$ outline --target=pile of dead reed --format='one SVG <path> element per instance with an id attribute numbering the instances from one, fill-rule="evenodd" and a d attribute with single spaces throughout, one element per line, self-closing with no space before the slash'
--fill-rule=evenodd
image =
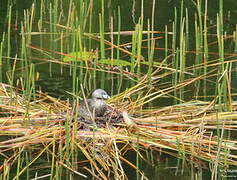
<path id="1" fill-rule="evenodd" d="M 120 99 L 122 103 L 118 106 L 125 119 L 125 123 L 113 125 L 107 124 L 106 128 L 101 128 L 93 127 L 91 131 L 80 129 L 80 123 L 73 118 L 71 112 L 74 110 L 71 104 L 66 101 L 60 101 L 41 92 L 37 93 L 37 100 L 26 101 L 25 99 L 17 89 L 5 84 L 1 84 L 0 91 L 0 109 L 1 107 L 0 129 L 1 139 L 0 143 L 1 159 L 4 158 L 0 167 L 3 174 L 11 171 L 11 167 L 18 162 L 24 150 L 31 150 L 32 154 L 28 164 L 24 168 L 20 166 L 15 178 L 19 177 L 39 159 L 46 154 L 51 165 L 52 172 L 48 176 L 55 177 L 60 171 L 57 169 L 65 168 L 71 172 L 86 178 L 86 174 L 80 173 L 81 169 L 88 171 L 92 176 L 105 179 L 113 176 L 120 179 L 127 179 L 123 167 L 124 162 L 132 167 L 142 174 L 138 167 L 124 157 L 127 151 L 134 151 L 142 158 L 144 158 L 140 152 L 151 150 L 169 154 L 180 158 L 197 159 L 224 166 L 237 165 L 237 157 L 235 153 L 237 149 L 237 141 L 230 138 L 230 133 L 236 130 L 237 108 L 236 103 L 232 104 L 233 112 L 217 112 L 213 102 L 199 102 L 195 101 L 173 106 L 147 110 L 131 109 L 144 100 L 138 98 L 136 101 L 128 103 L 120 98 L 134 94 L 139 88 L 138 86 L 125 92 L 110 100 L 111 107 Z M 133 113 L 131 117 L 123 110 L 125 109 Z M 78 156 L 79 152 L 82 153 L 84 158 Z M 142 85 L 139 90 L 146 88 Z M 84 164 L 90 164 L 90 168 Z"/>

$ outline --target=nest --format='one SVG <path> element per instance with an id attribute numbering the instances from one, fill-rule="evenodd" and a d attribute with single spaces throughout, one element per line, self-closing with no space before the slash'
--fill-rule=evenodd
<path id="1" fill-rule="evenodd" d="M 79 123 L 80 125 L 80 129 L 83 130 L 92 130 L 93 126 L 94 126 L 98 128 L 105 128 L 109 126 L 112 127 L 117 127 L 125 122 L 124 119 L 122 112 L 110 107 L 109 107 L 107 111 L 105 112 L 103 116 L 99 117 L 83 117 L 79 115 L 76 119 Z"/>
<path id="2" fill-rule="evenodd" d="M 67 102 L 58 100 L 44 94 L 38 94 L 38 100 L 27 102 L 20 94 L 15 93 L 14 88 L 2 84 L 2 89 L 0 89 L 0 95 L 5 100 L 1 102 L 2 117 L 0 119 L 0 134 L 5 137 L 0 142 L 1 155 L 5 160 L 6 164 L 2 164 L 3 169 L 17 164 L 17 157 L 21 158 L 21 154 L 26 148 L 35 151 L 32 155 L 33 160 L 29 166 L 33 167 L 33 162 L 42 155 L 53 156 L 49 159 L 59 156 L 61 157 L 54 160 L 60 168 L 65 167 L 74 173 L 79 174 L 80 169 L 73 164 L 84 163 L 86 159 L 75 159 L 77 153 L 81 152 L 87 160 L 93 170 L 87 168 L 87 172 L 99 179 L 95 174 L 99 174 L 99 177 L 109 177 L 108 174 L 114 175 L 115 179 L 126 179 L 126 173 L 123 169 L 123 162 L 129 165 L 143 175 L 136 166 L 127 160 L 124 155 L 129 151 L 133 151 L 143 158 L 139 151 L 144 150 L 151 150 L 154 152 L 160 152 L 172 155 L 178 157 L 183 154 L 187 158 L 192 159 L 199 159 L 207 162 L 211 162 L 226 166 L 232 165 L 237 167 L 237 141 L 223 136 L 217 137 L 212 131 L 233 131 L 237 129 L 236 121 L 237 117 L 236 109 L 237 104 L 233 102 L 233 111 L 229 112 L 218 112 L 213 111 L 214 104 L 211 102 L 194 102 L 147 111 L 140 111 L 144 116 L 132 118 L 124 111 L 110 107 L 103 117 L 97 117 L 90 119 L 86 119 L 72 113 L 73 107 Z M 69 168 L 67 162 L 72 162 Z M 25 172 L 24 168 L 19 174 Z"/>

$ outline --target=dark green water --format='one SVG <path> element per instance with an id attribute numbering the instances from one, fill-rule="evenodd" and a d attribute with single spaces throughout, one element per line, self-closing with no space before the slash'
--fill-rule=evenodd
<path id="1" fill-rule="evenodd" d="M 72 70 L 67 66 L 62 66 L 54 63 L 50 69 L 48 63 L 43 64 L 38 64 L 36 59 L 47 58 L 38 52 L 32 51 L 29 59 L 36 64 L 36 70 L 40 75 L 36 82 L 37 88 L 53 96 L 64 99 L 72 97 L 68 92 L 72 92 L 73 85 L 72 81 Z M 195 167 L 191 167 L 189 163 L 166 156 L 154 156 L 156 159 L 152 165 L 146 162 L 141 162 L 141 168 L 149 179 L 162 179 L 166 180 L 177 179 L 193 179 L 194 175 L 202 177 L 204 179 L 210 179 L 210 173 L 207 169 L 202 169 L 202 165 L 197 163 Z M 118 29 L 117 25 L 118 21 L 118 7 L 120 7 L 121 13 L 121 31 L 129 31 L 134 30 L 135 24 L 137 23 L 141 13 L 141 1 L 129 0 L 125 3 L 122 1 L 114 1 L 110 0 L 105 2 L 105 32 L 109 32 L 110 16 L 114 16 L 114 32 Z M 13 57 L 21 51 L 21 46 L 20 25 L 24 15 L 24 11 L 30 8 L 32 3 L 36 2 L 36 8 L 39 8 L 39 1 L 16 1 L 7 1 L 1 0 L 0 11 L 1 18 L 0 23 L 1 38 L 3 32 L 7 31 L 8 25 L 7 20 L 7 9 L 11 3 L 13 6 L 12 16 L 11 49 L 10 56 Z M 103 88 L 112 95 L 119 93 L 134 85 L 134 82 L 125 77 L 121 79 L 119 75 L 114 75 L 103 73 L 97 73 L 95 77 L 92 72 L 84 70 L 82 72 L 78 69 L 79 83 L 82 83 L 87 93 L 91 92 L 94 88 Z M 180 15 L 180 0 L 156 0 L 156 6 L 154 30 L 163 31 L 167 25 L 168 31 L 172 31 L 172 24 L 174 20 L 174 8 L 177 7 L 177 14 Z M 237 0 L 224 0 L 224 29 L 227 34 L 231 34 L 235 30 L 237 21 Z M 193 0 L 184 0 L 184 7 L 188 8 L 190 21 L 189 51 L 195 50 L 194 25 L 194 15 L 196 12 L 196 7 Z M 39 46 L 46 49 L 51 49 L 55 51 L 61 51 L 60 46 L 60 41 L 55 41 L 55 47 L 50 46 L 49 38 L 44 34 L 39 36 L 33 36 L 31 44 L 34 46 Z M 216 15 L 218 12 L 218 4 L 217 0 L 208 0 L 208 22 L 210 26 L 216 24 Z M 94 2 L 92 32 L 99 32 L 98 14 L 100 13 L 100 2 Z M 144 0 L 144 30 L 147 26 L 147 20 L 151 18 L 152 0 Z M 61 10 L 65 11 L 62 15 L 63 20 L 66 24 L 69 1 L 65 0 L 61 6 Z M 2 77 L 3 75 L 3 82 L 8 82 L 6 74 L 10 67 L 4 62 Z M 156 51 L 154 60 L 158 62 L 164 58 L 164 51 Z M 170 105 L 174 101 L 169 101 L 161 99 L 155 100 L 154 104 Z M 127 166 L 128 175 L 129 179 L 136 179 L 136 173 Z M 131 42 L 131 36 L 121 36 L 120 44 Z M 231 41 L 226 48 L 226 52 L 233 53 L 234 45 Z M 97 41 L 91 44 L 87 44 L 89 48 L 96 49 L 100 45 Z M 164 48 L 164 40 L 160 39 L 156 44 L 156 47 Z M 126 54 L 120 53 L 121 59 L 130 59 Z M 55 58 L 60 58 L 60 55 L 53 53 L 49 55 Z M 37 19 L 32 29 L 37 32 Z M 71 53 L 70 49 L 64 49 L 63 53 Z M 191 54 L 189 64 L 193 64 L 194 61 Z M 21 72 L 16 74 L 16 78 L 21 77 Z M 131 160 L 135 157 L 134 153 L 130 155 Z M 236 87 L 236 81 L 233 81 L 233 87 Z M 35 19 L 39 18 L 39 14 L 36 13 Z M 148 53 L 144 48 L 143 54 Z M 187 100 L 193 96 L 186 96 Z M 213 51 L 216 51 L 216 47 L 213 47 Z M 237 76 L 233 71 L 233 77 Z M 46 31 L 49 26 L 45 26 Z M 169 48 L 173 45 L 169 43 Z M 166 78 L 160 82 L 165 82 Z M 105 55 L 109 57 L 109 53 Z M 177 42 L 180 40 L 177 37 Z"/>
<path id="2" fill-rule="evenodd" d="M 63 98 L 71 97 L 65 92 L 72 92 L 72 70 L 67 66 L 61 66 L 54 63 L 49 71 L 49 64 L 46 64 L 41 65 L 35 60 L 36 70 L 40 75 L 36 85 L 42 89 L 42 90 L 49 93 L 53 96 Z M 131 0 L 125 3 L 109 1 L 105 3 L 105 32 L 110 32 L 109 23 L 110 25 L 110 17 L 114 16 L 114 31 L 116 32 L 118 29 L 117 25 L 118 21 L 118 7 L 120 7 L 121 15 L 121 31 L 129 31 L 134 30 L 135 25 L 138 21 L 141 14 L 141 2 Z M 95 78 L 90 71 L 78 72 L 79 82 L 83 84 L 88 94 L 94 89 L 100 87 L 106 89 L 111 95 L 116 94 L 134 85 L 130 80 L 125 77 L 121 80 L 119 75 L 111 75 L 106 73 L 102 75 L 97 73 Z M 174 8 L 177 7 L 177 14 L 179 18 L 181 2 L 177 0 L 161 0 L 156 1 L 154 30 L 163 31 L 167 25 L 168 31 L 172 31 L 172 25 L 174 21 Z M 21 38 L 18 34 L 20 30 L 20 24 L 23 19 L 24 10 L 29 9 L 31 5 L 34 1 L 28 1 L 25 3 L 20 3 L 17 1 L 12 1 L 13 6 L 12 21 L 11 43 L 12 47 L 11 52 L 11 57 L 14 57 L 16 53 L 20 53 Z M 237 12 L 234 7 L 237 7 L 237 2 L 234 0 L 229 0 L 224 2 L 224 30 L 230 35 L 235 29 Z M 196 11 L 196 7 L 193 1 L 184 1 L 184 9 L 187 8 L 189 13 L 190 31 L 188 51 L 195 50 L 194 25 L 193 23 Z M 53 48 L 49 40 L 49 36 L 45 35 L 36 35 L 32 37 L 31 45 L 57 51 L 61 51 L 59 41 L 55 41 Z M 216 24 L 216 15 L 218 12 L 218 2 L 215 0 L 209 0 L 208 3 L 208 19 L 209 26 Z M 101 12 L 100 2 L 95 2 L 94 5 L 92 23 L 92 32 L 99 32 L 98 14 Z M 144 1 L 144 29 L 147 29 L 147 24 L 149 18 L 151 20 L 152 1 Z M 64 12 L 62 15 L 62 22 L 67 22 L 67 13 L 69 5 L 69 1 L 64 0 L 61 7 Z M 32 50 L 30 60 L 49 58 L 41 53 Z M 154 61 L 159 62 L 164 58 L 164 51 L 155 51 Z M 2 1 L 1 12 L 2 17 L 6 16 L 7 5 L 12 3 L 8 1 Z M 121 36 L 120 44 L 127 43 L 132 41 L 131 36 Z M 2 31 L 7 31 L 7 21 L 1 18 L 0 25 Z M 231 41 L 226 48 L 226 53 L 233 53 L 234 45 Z M 93 40 L 92 44 L 86 44 L 90 47 L 87 49 L 95 49 L 99 47 L 99 43 Z M 156 48 L 164 48 L 164 38 L 156 42 Z M 195 63 L 195 57 L 191 53 L 187 62 L 187 64 L 191 65 Z M 39 18 L 39 13 L 36 13 L 35 22 L 32 32 L 38 31 L 37 18 Z M 127 55 L 120 52 L 120 58 L 126 60 L 130 58 Z M 166 102 L 170 102 L 165 99 L 164 102 L 160 98 L 159 104 L 167 105 Z M 70 53 L 70 45 L 68 48 L 63 50 L 64 53 Z M 187 99 L 192 99 L 192 95 L 187 94 Z M 36 1 L 36 7 L 40 8 L 40 3 Z M 6 74 L 3 72 L 3 78 L 6 82 Z M 212 47 L 211 51 L 217 51 L 216 47 Z M 55 54 L 51 54 L 55 58 L 61 58 Z M 163 79 L 160 83 L 161 84 L 167 81 L 167 79 Z M 147 53 L 145 48 L 143 51 L 144 57 Z M 2 66 L 6 68 L 5 71 L 9 70 L 8 66 Z M 22 73 L 18 72 L 17 76 L 20 77 Z M 110 57 L 110 51 L 105 55 Z M 173 45 L 169 42 L 169 49 Z M 46 31 L 49 26 L 45 25 Z M 44 19 L 46 23 L 49 19 Z M 179 23 L 178 21 L 177 27 L 179 27 Z M 212 33 L 216 33 L 214 29 Z M 179 38 L 177 38 L 177 42 L 179 42 Z M 60 37 L 55 36 L 55 39 Z M 215 59 L 214 57 L 210 59 Z M 82 83 L 86 81 L 87 83 Z"/>

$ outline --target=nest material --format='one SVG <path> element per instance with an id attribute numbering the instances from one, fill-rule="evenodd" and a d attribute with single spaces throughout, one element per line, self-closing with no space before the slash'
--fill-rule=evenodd
<path id="1" fill-rule="evenodd" d="M 237 142 L 233 139 L 224 137 L 224 131 L 228 131 L 233 132 L 237 130 L 236 120 L 237 118 L 236 108 L 237 106 L 236 102 L 232 102 L 232 111 L 228 112 L 213 112 L 212 109 L 216 108 L 215 101 L 202 103 L 193 103 L 171 106 L 151 111 L 139 111 L 145 116 L 131 119 L 126 112 L 117 111 L 117 108 L 109 108 L 103 117 L 97 117 L 90 119 L 84 119 L 74 116 L 72 112 L 67 114 L 59 112 L 65 112 L 71 109 L 78 109 L 72 107 L 66 102 L 61 101 L 44 94 L 38 94 L 39 100 L 30 102 L 25 105 L 25 100 L 11 89 L 7 92 L 7 86 L 2 85 L 3 87 L 0 93 L 2 97 L 6 97 L 1 103 L 2 114 L 5 116 L 1 118 L 1 135 L 10 139 L 3 139 L 0 143 L 0 149 L 2 153 L 2 157 L 6 159 L 7 164 L 1 165 L 6 169 L 17 161 L 12 161 L 12 157 L 17 157 L 21 158 L 21 153 L 27 146 L 31 149 L 37 149 L 33 147 L 43 144 L 42 152 L 34 158 L 36 159 L 41 156 L 44 152 L 52 154 L 50 148 L 54 149 L 58 143 L 63 158 L 68 162 L 68 152 L 77 152 L 75 147 L 81 150 L 81 151 L 89 161 L 97 174 L 106 177 L 104 171 L 108 172 L 123 173 L 123 167 L 113 165 L 120 165 L 121 161 L 129 163 L 123 156 L 129 148 L 136 151 L 140 154 L 140 149 L 146 150 L 147 149 L 173 155 L 176 157 L 189 157 L 193 160 L 194 158 L 221 165 L 230 165 L 237 166 Z M 95 132 L 89 131 L 96 123 L 97 127 L 105 128 Z M 76 121 L 68 126 L 61 126 L 68 119 Z M 136 121 L 135 128 L 128 132 L 127 126 L 134 125 L 132 120 Z M 115 127 L 126 127 L 124 128 L 117 128 L 115 132 L 106 127 Z M 34 121 L 36 123 L 45 123 L 40 126 L 31 123 Z M 221 135 L 217 136 L 215 131 L 219 131 Z M 13 155 L 8 157 L 10 151 Z M 98 152 L 99 156 L 93 156 Z M 118 145 L 124 146 L 121 149 Z M 123 106 L 123 110 L 128 108 Z M 5 101 L 8 97 L 9 101 Z M 23 168 L 22 172 L 26 171 Z"/>
<path id="2" fill-rule="evenodd" d="M 96 127 L 101 128 L 106 128 L 107 124 L 109 126 L 117 126 L 122 123 L 124 123 L 124 121 L 123 114 L 119 111 L 110 107 L 109 107 L 107 111 L 105 112 L 103 116 L 97 117 L 83 117 L 79 115 L 78 119 L 77 120 L 79 121 L 81 125 L 80 129 L 84 129 L 82 130 L 88 129 L 88 127 L 93 127 L 92 126 L 92 125 L 96 125 Z M 92 128 L 89 128 L 90 129 Z"/>

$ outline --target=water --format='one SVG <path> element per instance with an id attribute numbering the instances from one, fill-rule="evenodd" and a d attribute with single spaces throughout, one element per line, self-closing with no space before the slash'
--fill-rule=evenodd
<path id="1" fill-rule="evenodd" d="M 79 93 L 81 89 L 74 89 L 73 68 L 66 65 L 57 64 L 45 62 L 44 64 L 40 63 L 42 59 L 60 60 L 63 56 L 59 52 L 68 53 L 72 52 L 73 45 L 64 45 L 71 42 L 69 37 L 62 42 L 59 36 L 55 35 L 43 35 L 32 36 L 31 46 L 38 47 L 44 49 L 45 53 L 31 49 L 29 60 L 36 64 L 36 72 L 40 75 L 36 79 L 36 88 L 48 93 L 54 97 L 58 97 L 62 99 L 73 98 L 70 93 Z M 189 162 L 183 162 L 167 155 L 162 155 L 152 154 L 156 158 L 154 162 L 146 162 L 141 160 L 141 168 L 149 179 L 190 179 L 195 177 L 201 177 L 204 179 L 210 179 L 210 171 L 202 168 L 201 162 L 196 162 L 195 167 L 190 166 Z M 90 71 L 78 68 L 76 73 L 78 77 L 77 81 L 77 85 L 82 83 L 87 94 L 97 88 L 103 88 L 112 95 L 119 93 L 134 85 L 134 82 L 125 76 L 118 74 L 114 74 L 99 72 Z M 120 6 L 121 16 L 121 31 L 130 31 L 134 30 L 141 14 L 141 1 L 133 1 L 121 2 L 106 1 L 105 6 L 105 32 L 110 32 L 110 26 L 111 24 L 110 17 L 114 15 L 114 32 L 118 31 L 118 9 Z M 165 31 L 165 26 L 167 26 L 168 31 L 172 31 L 172 27 L 174 20 L 174 7 L 178 8 L 176 13 L 180 14 L 180 1 L 172 0 L 161 0 L 156 1 L 154 29 L 160 31 Z M 25 10 L 30 8 L 33 1 L 27 1 L 23 3 L 18 1 L 12 1 L 13 6 L 11 27 L 11 49 L 10 56 L 15 58 L 15 54 L 20 54 L 21 50 L 20 22 L 23 20 Z M 229 0 L 224 2 L 224 18 L 225 24 L 224 29 L 226 33 L 231 34 L 236 27 L 237 5 L 236 0 Z M 195 50 L 194 27 L 192 23 L 195 19 L 196 7 L 193 1 L 184 1 L 184 9 L 189 8 L 190 33 L 188 50 Z M 91 32 L 99 32 L 100 30 L 98 14 L 101 12 L 100 2 L 94 2 L 92 21 L 91 27 L 85 26 L 85 32 L 91 29 Z M 208 11 L 208 21 L 210 26 L 216 24 L 216 15 L 218 11 L 218 3 L 214 0 L 209 0 Z M 152 0 L 144 2 L 144 30 L 148 25 L 148 19 L 152 20 Z M 68 20 L 68 13 L 69 1 L 63 1 L 60 11 L 62 10 L 61 19 L 65 26 Z M 95 50 L 99 47 L 100 43 L 95 41 L 90 41 L 87 39 L 83 39 L 86 48 Z M 170 105 L 174 101 L 163 98 L 154 101 L 152 105 Z M 12 4 L 7 1 L 3 2 L 0 8 L 1 17 L 6 17 L 7 13 L 7 5 Z M 156 50 L 154 61 L 159 62 L 163 59 L 165 54 L 164 50 Z M 165 43 L 164 34 L 158 34 L 162 39 L 156 42 L 156 48 L 164 48 Z M 120 44 L 132 42 L 131 36 L 127 36 L 121 35 Z M 7 31 L 7 22 L 0 18 L 1 37 L 3 31 Z M 32 31 L 38 31 L 38 21 L 40 14 L 36 13 Z M 13 63 L 10 66 L 6 63 L 3 70 L 3 81 L 8 83 L 6 72 Z M 42 30 L 47 32 L 50 28 L 48 16 L 44 21 L 44 27 Z M 233 53 L 234 44 L 231 40 L 226 52 Z M 135 171 L 130 171 L 131 167 L 127 167 L 127 172 L 134 172 L 128 175 L 129 179 L 133 179 L 136 175 Z M 120 59 L 127 60 L 131 59 L 126 53 L 120 52 Z M 188 64 L 194 64 L 194 54 L 191 54 L 189 59 Z M 20 69 L 15 75 L 16 79 L 22 76 Z M 56 32 L 63 31 L 66 33 L 67 28 L 58 28 Z M 135 155 L 130 153 L 127 158 L 132 160 Z M 36 9 L 41 7 L 38 0 L 35 5 Z M 212 46 L 211 50 L 217 52 L 217 46 Z M 148 49 L 144 48 L 142 53 L 146 56 Z M 185 96 L 186 99 L 192 98 L 194 94 Z M 160 84 L 166 83 L 166 78 L 160 81 Z M 107 50 L 106 56 L 111 56 L 111 52 Z M 116 49 L 113 56 L 118 56 Z M 142 71 L 145 72 L 147 67 L 143 67 Z M 216 34 L 215 29 L 209 30 Z M 79 2 L 76 9 L 80 9 Z M 61 49 L 61 43 L 64 44 L 63 49 Z M 51 36 L 53 36 L 54 42 L 51 41 Z M 114 36 L 115 43 L 118 37 Z M 170 40 L 169 45 L 170 49 L 172 45 Z M 131 52 L 131 46 L 127 49 Z M 17 24 L 14 23 L 17 18 Z M 177 38 L 177 43 L 179 42 L 179 38 Z M 110 39 L 107 34 L 106 38 Z"/>

